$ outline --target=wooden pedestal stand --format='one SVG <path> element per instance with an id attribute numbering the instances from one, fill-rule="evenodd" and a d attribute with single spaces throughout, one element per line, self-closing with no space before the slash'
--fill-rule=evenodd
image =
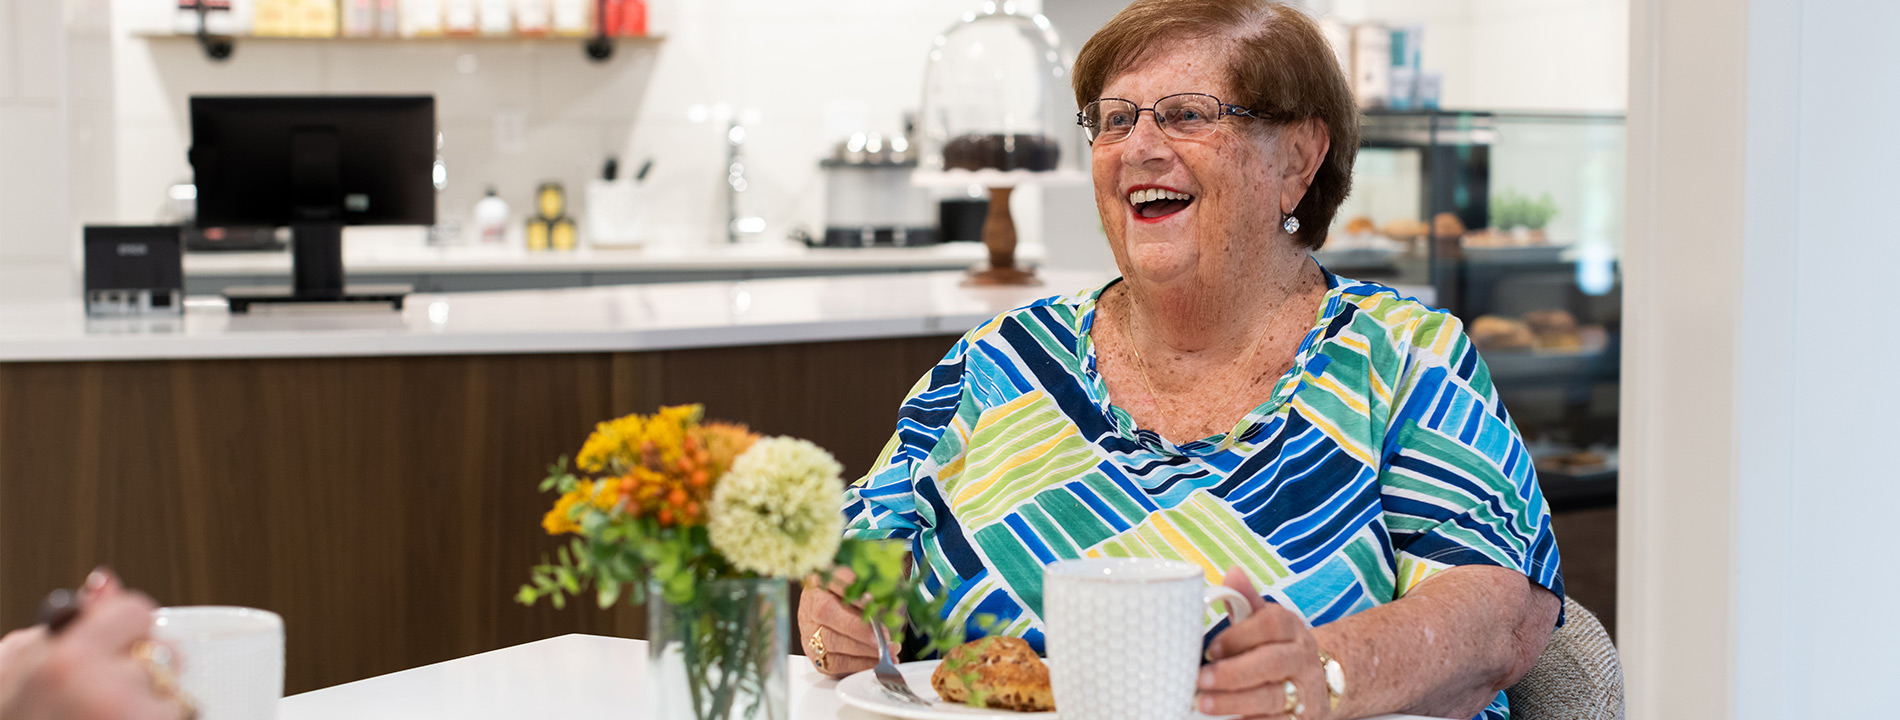
<path id="1" fill-rule="evenodd" d="M 1040 286 L 1041 282 L 1030 270 L 1018 268 L 1015 261 L 1016 233 L 1009 207 L 1009 201 L 1012 191 L 1012 187 L 992 187 L 988 190 L 990 197 L 983 233 L 983 241 L 988 251 L 989 267 L 972 272 L 963 284 L 971 286 Z"/>

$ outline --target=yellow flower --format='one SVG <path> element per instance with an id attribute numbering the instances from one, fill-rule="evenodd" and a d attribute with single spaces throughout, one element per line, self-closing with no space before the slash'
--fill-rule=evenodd
<path id="1" fill-rule="evenodd" d="M 828 566 L 835 558 L 843 530 L 841 467 L 830 454 L 808 441 L 786 437 L 760 439 L 735 459 L 729 472 L 716 484 L 709 511 L 708 529 L 710 544 L 737 568 L 775 577 L 801 577 Z"/>
<path id="2" fill-rule="evenodd" d="M 628 417 L 598 423 L 594 432 L 588 437 L 576 458 L 576 463 L 579 468 L 588 472 L 602 472 L 621 450 L 624 444 L 623 437 L 629 419 L 637 416 Z"/>
<path id="3" fill-rule="evenodd" d="M 574 489 L 559 498 L 552 509 L 544 516 L 542 524 L 549 535 L 579 532 L 579 526 L 570 517 L 571 509 L 591 492 L 591 483 L 582 480 Z"/>
<path id="4" fill-rule="evenodd" d="M 610 483 L 596 483 L 581 479 L 574 488 L 557 500 L 556 505 L 543 517 L 543 528 L 551 535 L 580 532 L 580 525 L 569 516 L 575 506 L 584 502 L 603 512 L 611 511 L 618 501 L 618 494 Z"/>
<path id="5" fill-rule="evenodd" d="M 645 465 L 653 469 L 666 471 L 682 458 L 684 440 L 692 429 L 696 427 L 703 413 L 701 405 L 683 405 L 662 408 L 651 416 L 632 414 L 598 424 L 576 457 L 576 464 L 581 470 L 591 473 L 609 472 L 619 474 L 637 466 Z"/>

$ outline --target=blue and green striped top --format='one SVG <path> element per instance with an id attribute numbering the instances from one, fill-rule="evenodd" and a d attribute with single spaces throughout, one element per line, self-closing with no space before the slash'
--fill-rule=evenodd
<path id="1" fill-rule="evenodd" d="M 1108 398 L 1090 335 L 1097 300 L 1109 285 L 1012 310 L 969 332 L 917 384 L 902 406 L 897 430 L 871 472 L 852 486 L 846 498 L 847 536 L 909 539 L 930 592 L 947 595 L 946 617 L 980 633 L 978 618 L 1041 649 L 1042 566 L 1059 559 L 1087 556 L 1146 556 L 1181 560 L 1202 566 L 1213 583 L 1230 567 L 1242 566 L 1267 597 L 1320 625 L 1402 597 L 1427 577 L 1452 566 L 1479 564 L 1514 568 L 1561 596 L 1562 580 L 1551 520 L 1529 455 L 1459 319 L 1380 286 L 1326 274 L 1329 292 L 1290 369 L 1262 403 L 1225 434 L 1177 445 L 1136 424 Z M 1502 693 L 1484 718 L 1509 717 Z M 1209 636 L 1225 626 L 1225 617 L 1210 614 Z"/>

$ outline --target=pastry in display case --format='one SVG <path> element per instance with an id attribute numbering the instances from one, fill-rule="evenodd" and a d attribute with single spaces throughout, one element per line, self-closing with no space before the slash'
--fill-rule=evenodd
<path id="1" fill-rule="evenodd" d="M 1077 168 L 1083 150 L 1069 86 L 1069 73 L 1056 30 L 1044 15 L 1020 13 L 1015 3 L 986 3 L 983 10 L 970 12 L 933 41 L 928 58 L 918 124 L 918 168 L 912 180 L 920 184 L 959 188 L 984 187 L 990 199 L 983 234 L 989 257 L 988 267 L 970 276 L 971 284 L 1036 284 L 1033 272 L 1015 265 L 1016 232 L 1010 209 L 1010 195 L 1016 187 L 1034 184 L 1089 182 L 1086 174 Z"/>
<path id="2" fill-rule="evenodd" d="M 1392 235 L 1374 224 L 1369 216 L 1355 216 L 1342 228 L 1329 232 L 1324 246 L 1316 255 L 1322 264 L 1337 271 L 1342 268 L 1378 268 L 1390 266 L 1396 258 L 1410 249 L 1406 237 Z"/>

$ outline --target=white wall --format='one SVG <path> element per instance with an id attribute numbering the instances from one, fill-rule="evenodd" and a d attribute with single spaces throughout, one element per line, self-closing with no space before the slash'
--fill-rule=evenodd
<path id="1" fill-rule="evenodd" d="M 899 133 L 903 112 L 917 107 L 928 43 L 979 0 L 929 0 L 897 3 L 874 0 L 660 0 L 650 2 L 653 31 L 666 37 L 660 44 L 623 43 L 611 63 L 593 64 L 583 58 L 579 42 L 350 44 L 240 42 L 231 61 L 212 64 L 190 42 L 136 38 L 137 31 L 168 27 L 168 0 L 114 0 L 118 115 L 117 216 L 122 222 L 150 221 L 169 183 L 187 179 L 185 99 L 194 92 L 412 92 L 437 94 L 450 183 L 438 209 L 442 218 L 465 218 L 484 186 L 492 182 L 519 213 L 540 181 L 562 179 L 578 205 L 584 180 L 596 176 L 606 155 L 617 153 L 626 172 L 652 157 L 653 220 L 671 238 L 697 242 L 724 241 L 725 117 L 736 114 L 749 123 L 746 209 L 768 219 L 767 238 L 780 238 L 796 224 L 823 230 L 823 182 L 817 163 L 849 129 Z M 465 55 L 476 59 L 473 74 L 456 69 Z"/>
<path id="2" fill-rule="evenodd" d="M 1328 11 L 1345 22 L 1376 22 L 1395 26 L 1418 25 L 1424 27 L 1421 61 L 1426 71 L 1443 73 L 1442 107 L 1458 109 L 1620 112 L 1627 106 L 1628 3 L 1620 0 L 1309 0 L 1309 6 Z"/>
<path id="3" fill-rule="evenodd" d="M 1900 166 L 1900 138 L 1887 131 L 1900 99 L 1871 89 L 1900 86 L 1900 60 L 1864 50 L 1884 43 L 1881 29 L 1900 23 L 1900 6 L 1880 0 L 1822 3 L 1793 0 L 1636 0 L 1632 5 L 1630 192 L 1619 581 L 1620 641 L 1628 672 L 1632 718 L 1885 718 L 1900 704 L 1900 657 L 1892 651 L 1900 637 L 1891 606 L 1900 581 L 1881 566 L 1891 535 L 1882 512 L 1900 499 L 1882 419 L 1900 402 L 1900 388 L 1878 379 L 1900 342 L 1888 328 L 1880 273 L 1900 262 L 1900 249 L 1878 210 L 1893 193 L 1892 169 Z"/>
<path id="4" fill-rule="evenodd" d="M 1900 266 L 1900 234 L 1880 217 L 1899 188 L 1900 138 L 1892 133 L 1900 99 L 1879 89 L 1900 88 L 1900 59 L 1867 50 L 1887 45 L 1887 30 L 1900 24 L 1900 5 L 1879 0 L 1820 2 L 1757 0 L 1750 3 L 1750 121 L 1769 128 L 1749 138 L 1750 152 L 1772 159 L 1751 170 L 1751 209 L 1787 222 L 1751 224 L 1749 266 L 1789 289 L 1761 288 L 1760 314 L 1744 317 L 1744 350 L 1757 350 L 1775 379 L 1760 396 L 1743 376 L 1741 473 L 1738 479 L 1737 552 L 1738 642 L 1741 717 L 1892 717 L 1900 705 L 1900 687 L 1891 680 L 1900 670 L 1900 622 L 1894 622 L 1890 599 L 1900 594 L 1900 580 L 1876 566 L 1892 536 L 1882 511 L 1900 501 L 1900 471 L 1891 463 L 1891 439 L 1882 422 L 1900 402 L 1900 387 L 1877 380 L 1900 347 L 1883 307 L 1886 289 L 1876 273 Z M 1786 522 L 1786 538 L 1754 530 Z M 1792 176 L 1773 160 L 1792 160 Z M 1774 303 L 1785 292 L 1793 303 Z"/>
<path id="5" fill-rule="evenodd" d="M 72 200 L 68 182 L 67 131 L 70 108 L 64 87 L 66 43 L 62 3 L 43 0 L 0 0 L 0 217 L 6 218 L 5 230 L 0 232 L 0 298 L 49 295 L 72 292 L 71 234 Z"/>

